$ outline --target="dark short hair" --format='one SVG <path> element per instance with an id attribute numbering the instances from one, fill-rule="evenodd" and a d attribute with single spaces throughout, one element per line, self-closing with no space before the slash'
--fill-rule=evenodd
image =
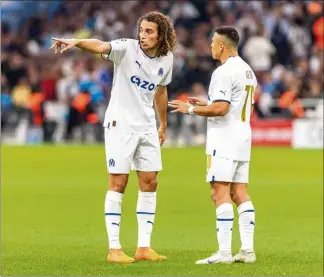
<path id="1" fill-rule="evenodd" d="M 223 27 L 219 27 L 214 30 L 214 33 L 216 33 L 220 35 L 224 36 L 236 47 L 238 46 L 240 38 L 239 39 L 239 35 L 237 31 L 234 27 L 228 26 L 221 26 Z"/>

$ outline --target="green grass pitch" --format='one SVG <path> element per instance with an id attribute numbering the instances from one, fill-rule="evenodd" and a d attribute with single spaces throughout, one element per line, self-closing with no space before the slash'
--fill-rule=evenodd
<path id="1" fill-rule="evenodd" d="M 104 221 L 104 201 L 107 185 L 107 178 L 103 146 L 68 146 L 2 147 L 1 241 L 2 269 L 1 275 L 27 276 L 53 276 L 118 275 L 197 276 L 238 275 L 242 276 L 289 275 L 323 275 L 323 153 L 318 150 L 295 150 L 280 148 L 254 148 L 252 154 L 249 190 L 256 209 L 256 225 L 255 248 L 259 260 L 254 264 L 210 265 L 194 265 L 195 260 L 206 257 L 217 249 L 215 225 L 215 209 L 210 200 L 209 186 L 205 181 L 205 157 L 203 148 L 163 149 L 164 170 L 159 176 L 159 183 L 157 212 L 152 239 L 152 247 L 160 253 L 168 256 L 168 261 L 152 263 L 146 262 L 139 262 L 129 265 L 112 265 L 105 262 L 107 251 L 107 238 Z M 121 231 L 121 242 L 127 254 L 134 255 L 137 239 L 137 224 L 135 211 L 137 198 L 137 184 L 136 177 L 133 172 L 123 201 Z M 236 218 L 233 235 L 233 254 L 239 250 L 239 237 Z"/>

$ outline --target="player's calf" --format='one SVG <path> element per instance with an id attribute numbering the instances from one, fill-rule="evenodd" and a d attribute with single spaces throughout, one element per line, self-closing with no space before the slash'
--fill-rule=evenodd
<path id="1" fill-rule="evenodd" d="M 121 206 L 123 197 L 123 193 L 127 185 L 128 175 L 114 174 L 109 174 L 109 189 L 107 192 L 105 200 L 105 218 L 106 228 L 108 236 L 108 242 L 110 251 L 115 250 L 117 251 L 112 251 L 108 257 L 108 261 L 119 261 L 124 262 L 131 261 L 121 252 L 121 246 L 119 237 L 120 233 L 121 215 Z"/>
<path id="2" fill-rule="evenodd" d="M 232 250 L 231 252 L 232 236 L 232 231 L 234 216 L 233 208 L 230 197 L 230 183 L 224 182 L 212 182 L 212 199 L 216 206 L 216 215 L 217 221 L 216 225 L 217 229 L 217 236 L 219 248 L 219 253 L 226 256 L 231 256 Z"/>
<path id="3" fill-rule="evenodd" d="M 151 242 L 151 235 L 153 230 L 154 224 L 156 205 L 157 172 L 138 172 L 139 182 L 139 186 L 140 190 L 138 194 L 137 209 L 138 231 L 138 241 L 136 255 L 136 259 L 158 260 L 163 258 L 159 257 L 155 252 L 150 250 Z"/>
<path id="4" fill-rule="evenodd" d="M 108 191 L 106 195 L 105 202 L 105 220 L 107 233 L 108 235 L 109 249 L 120 249 L 121 251 L 121 246 L 119 238 L 120 231 L 121 215 L 121 207 L 123 196 L 123 194 L 118 192 L 112 191 Z"/>
<path id="5" fill-rule="evenodd" d="M 239 217 L 239 228 L 241 240 L 241 251 L 236 257 L 239 262 L 241 256 L 248 261 L 256 260 L 251 256 L 255 257 L 254 250 L 254 239 L 255 217 L 255 212 L 254 207 L 251 201 L 247 192 L 247 184 L 241 183 L 233 183 L 231 189 L 232 200 L 236 203 Z M 245 254 L 248 253 L 249 255 Z"/>

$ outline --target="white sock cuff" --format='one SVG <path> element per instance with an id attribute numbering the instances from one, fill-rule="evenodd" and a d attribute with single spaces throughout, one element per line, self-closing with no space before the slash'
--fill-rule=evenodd
<path id="1" fill-rule="evenodd" d="M 156 204 L 156 192 L 143 192 L 139 191 L 138 195 L 137 208 L 136 206 L 137 214 L 139 215 L 144 214 L 149 215 L 153 215 L 155 214 Z"/>
<path id="2" fill-rule="evenodd" d="M 107 191 L 106 198 L 107 199 L 114 202 L 122 202 L 123 197 L 123 193 L 112 191 Z"/>
<path id="3" fill-rule="evenodd" d="M 216 216 L 219 217 L 219 216 L 233 218 L 234 216 L 233 205 L 229 203 L 225 203 L 221 205 L 217 208 L 216 209 Z"/>
<path id="4" fill-rule="evenodd" d="M 247 201 L 243 203 L 238 206 L 237 211 L 238 209 L 238 213 L 239 215 L 243 212 L 254 212 L 254 207 L 251 201 Z"/>
<path id="5" fill-rule="evenodd" d="M 139 196 L 146 197 L 156 197 L 156 192 L 145 192 L 139 191 L 138 194 Z"/>
<path id="6" fill-rule="evenodd" d="M 142 201 L 150 203 L 156 203 L 156 192 L 145 192 L 139 191 L 138 194 L 138 198 L 141 202 Z"/>

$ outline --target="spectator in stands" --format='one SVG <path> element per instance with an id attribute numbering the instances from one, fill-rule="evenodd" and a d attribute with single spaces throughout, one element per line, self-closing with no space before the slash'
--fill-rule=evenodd
<path id="1" fill-rule="evenodd" d="M 269 72 L 272 66 L 272 62 L 273 58 L 276 53 L 276 49 L 269 39 L 266 36 L 265 30 L 264 26 L 260 25 L 257 31 L 256 35 L 252 35 L 247 41 L 244 47 L 243 51 L 243 55 L 247 60 L 258 77 L 265 72 Z"/>
<path id="2" fill-rule="evenodd" d="M 309 94 L 308 92 L 309 98 L 322 99 L 323 99 L 324 95 L 324 91 L 323 86 L 322 87 L 320 81 L 316 80 L 317 79 L 313 79 L 309 81 Z"/>
<path id="3" fill-rule="evenodd" d="M 81 128 L 82 137 L 81 137 L 84 142 L 85 138 L 85 130 L 84 128 L 86 124 L 90 124 L 99 127 L 99 119 L 95 111 L 93 103 L 91 103 L 91 96 L 90 92 L 92 84 L 90 81 L 83 81 L 80 85 L 80 93 L 73 97 L 73 99 L 71 103 L 69 112 L 68 117 L 68 122 L 65 137 L 66 140 L 69 141 L 73 138 L 73 131 L 75 127 L 80 126 Z"/>
<path id="4" fill-rule="evenodd" d="M 28 77 L 21 77 L 18 82 L 17 85 L 15 85 L 12 91 L 12 95 L 13 105 L 15 106 L 16 110 L 23 110 L 27 108 L 28 102 L 29 99 L 32 91 L 29 81 L 27 78 Z"/>
<path id="5" fill-rule="evenodd" d="M 317 1 L 222 1 L 191 1 L 187 0 L 175 1 L 139 1 L 90 1 L 86 2 L 74 1 L 35 1 L 31 3 L 22 1 L 12 1 L 4 6 L 1 32 L 2 104 L 3 110 L 1 118 L 3 122 L 5 110 L 7 121 L 14 122 L 16 107 L 10 103 L 14 92 L 16 99 L 26 99 L 26 83 L 32 92 L 41 92 L 47 102 L 71 105 L 73 98 L 81 94 L 79 88 L 81 81 L 90 79 L 93 84 L 90 94 L 90 102 L 100 123 L 103 108 L 108 104 L 113 77 L 112 64 L 106 61 L 102 62 L 94 55 L 89 56 L 82 51 L 74 50 L 59 59 L 48 50 L 52 37 L 89 36 L 108 41 L 116 37 L 136 37 L 136 20 L 140 13 L 152 10 L 159 10 L 169 14 L 174 21 L 179 43 L 175 52 L 174 59 L 173 81 L 168 89 L 170 99 L 185 92 L 207 91 L 209 78 L 213 71 L 219 64 L 210 59 L 210 36 L 212 29 L 223 24 L 233 24 L 240 30 L 241 42 L 238 50 L 258 74 L 259 88 L 256 94 L 255 116 L 268 118 L 282 115 L 282 110 L 289 117 L 307 116 L 306 110 L 315 107 L 304 107 L 304 113 L 292 103 L 307 103 L 298 99 L 319 99 L 322 95 L 324 90 L 319 90 L 323 85 L 323 4 Z M 290 78 L 303 82 L 295 91 L 291 86 Z M 180 118 L 177 124 L 169 124 L 178 132 L 185 122 Z M 21 14 L 20 18 L 11 19 L 11 14 Z M 283 108 L 276 107 L 280 102 Z"/>
<path id="6" fill-rule="evenodd" d="M 17 52 L 15 52 L 10 54 L 5 57 L 2 63 L 2 70 L 8 81 L 8 85 L 11 90 L 17 85 L 20 79 L 27 76 L 26 62 L 22 55 Z"/>
<path id="7" fill-rule="evenodd" d="M 279 106 L 281 110 L 281 115 L 287 118 L 300 118 L 304 117 L 304 110 L 298 98 L 298 94 L 300 85 L 297 80 L 294 80 L 289 86 L 288 90 L 281 95 L 279 99 Z"/>
<path id="8" fill-rule="evenodd" d="M 7 79 L 2 73 L 1 75 L 1 131 L 3 131 L 6 126 L 8 122 L 10 111 L 12 108 L 12 100 L 11 96 L 9 92 L 9 88 L 8 86 Z"/>

